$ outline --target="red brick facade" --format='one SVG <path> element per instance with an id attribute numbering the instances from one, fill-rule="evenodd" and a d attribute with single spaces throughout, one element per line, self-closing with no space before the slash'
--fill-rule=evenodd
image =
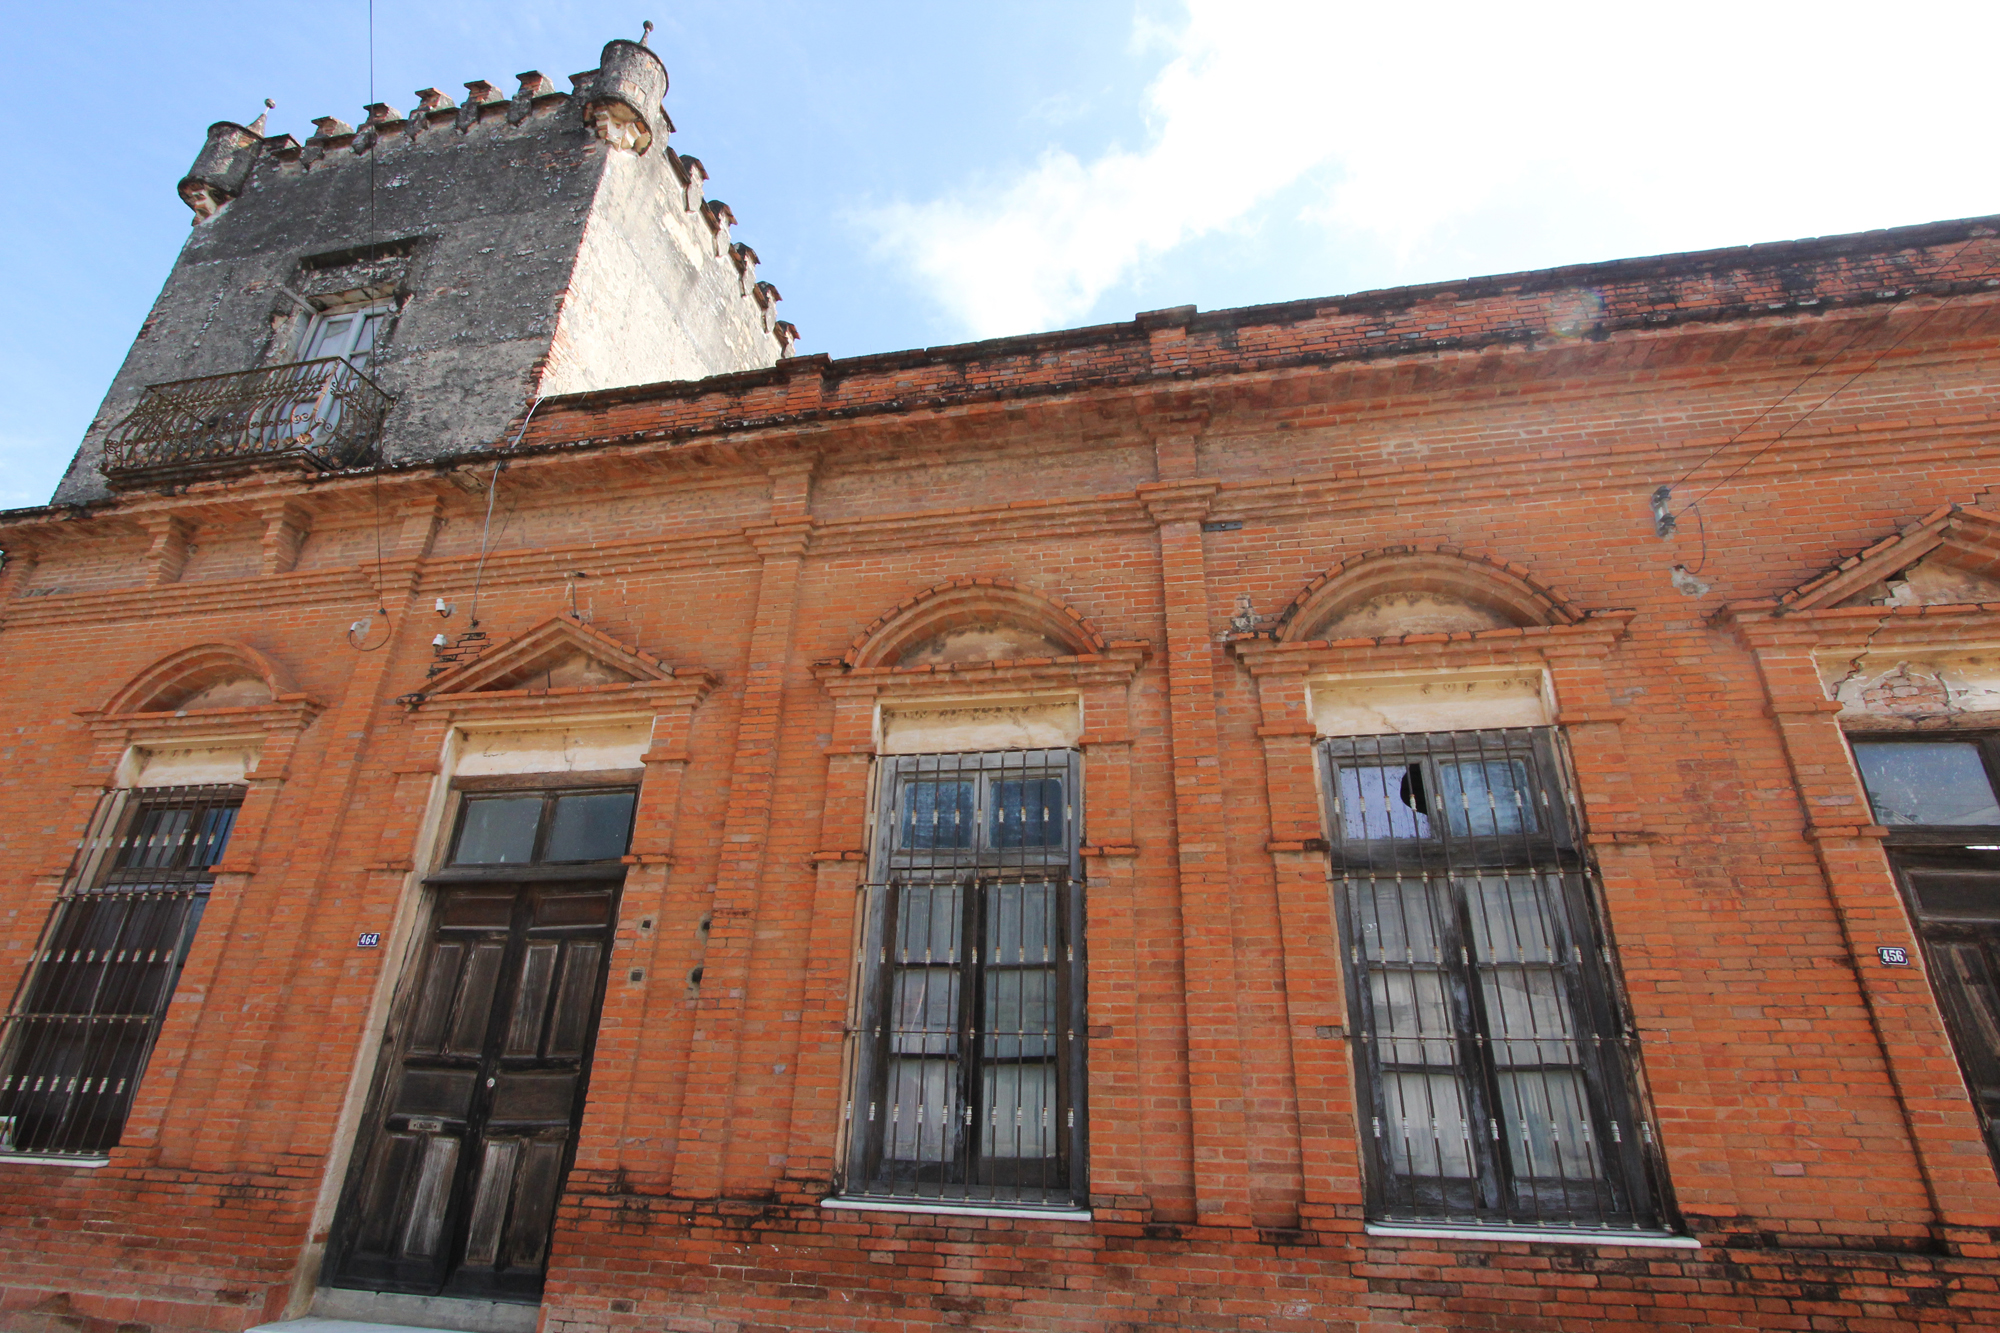
<path id="1" fill-rule="evenodd" d="M 277 472 L 6 517 L 0 844 L 16 873 L 0 935 L 0 985 L 16 987 L 93 805 L 133 745 L 254 737 L 248 799 L 132 1115 L 107 1166 L 0 1164 L 0 1324 L 29 1329 L 243 1328 L 305 1308 L 418 909 L 454 729 L 642 713 L 652 728 L 583 1132 L 557 1224 L 542 1328 L 558 1330 L 1742 1327 L 1844 1330 L 1989 1325 L 2000 1316 L 2000 1185 L 1923 968 L 1881 967 L 1877 947 L 1916 945 L 1822 679 L 1828 655 L 2000 645 L 2000 605 L 1845 605 L 1859 589 L 1935 550 L 1976 574 L 1995 560 L 2000 241 L 1990 221 L 1499 278 L 842 361 L 798 357 L 767 371 L 542 402 L 516 451 L 305 481 Z M 1360 1123 L 1307 692 L 1315 679 L 1372 675 L 1417 680 L 1486 667 L 1544 674 L 1570 748 L 1678 1217 L 1700 1249 L 1367 1234 Z M 832 1210 L 854 922 L 880 703 L 1073 698 L 1082 712 L 1089 949 L 1089 1220 Z M 1523 610 L 1503 628 L 1309 639 L 1358 588 L 1451 594 Z M 898 667 L 911 644 L 972 622 L 1022 626 L 1066 653 Z M 515 673 L 543 643 L 575 642 L 629 667 L 624 685 L 539 687 Z M 267 703 L 182 711 L 171 690 L 234 671 L 266 682 Z M 1673 503 L 1704 497 L 1670 541 L 1655 536 L 1649 496 L 1693 469 Z M 465 632 L 475 597 L 491 646 L 439 663 L 432 636 Z M 1680 564 L 1712 588 L 1687 596 L 1669 578 Z"/>

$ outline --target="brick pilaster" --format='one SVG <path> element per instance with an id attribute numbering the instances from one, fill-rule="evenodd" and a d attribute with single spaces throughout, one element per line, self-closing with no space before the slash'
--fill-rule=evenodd
<path id="1" fill-rule="evenodd" d="M 1214 713 L 1214 656 L 1201 523 L 1217 483 L 1188 479 L 1143 485 L 1139 494 L 1157 525 L 1165 612 L 1176 839 L 1186 976 L 1189 1067 L 1198 1219 L 1214 1225 L 1250 1225 L 1251 1206 L 1246 1147 L 1247 1131 L 1232 896 L 1227 854 L 1218 733 Z"/>
<path id="2" fill-rule="evenodd" d="M 778 744 L 802 568 L 813 525 L 794 496 L 804 478 L 795 472 L 774 475 L 774 511 L 788 510 L 794 515 L 744 531 L 763 560 L 711 914 L 711 921 L 678 1136 L 674 1191 L 685 1196 L 713 1197 L 725 1191 L 739 1055 L 750 990 L 752 960 L 778 756 Z M 771 1133 L 768 1117 L 759 1126 Z"/>

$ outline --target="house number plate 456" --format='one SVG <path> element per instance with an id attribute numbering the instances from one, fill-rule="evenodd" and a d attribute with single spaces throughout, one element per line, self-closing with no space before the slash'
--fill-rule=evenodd
<path id="1" fill-rule="evenodd" d="M 1878 946 L 1877 952 L 1881 964 L 1885 966 L 1906 967 L 1910 965 L 1909 950 L 1903 946 Z"/>

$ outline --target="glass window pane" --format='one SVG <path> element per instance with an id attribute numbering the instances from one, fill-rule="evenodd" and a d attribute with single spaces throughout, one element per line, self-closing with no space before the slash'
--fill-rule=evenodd
<path id="1" fill-rule="evenodd" d="M 624 855 L 629 844 L 636 793 L 628 791 L 578 794 L 558 798 L 544 860 L 551 862 L 573 862 L 610 860 Z"/>
<path id="2" fill-rule="evenodd" d="M 1438 763 L 1440 794 L 1451 833 L 1458 836 L 1488 837 L 1534 833 L 1538 828 L 1525 761 L 1517 758 Z"/>
<path id="3" fill-rule="evenodd" d="M 973 844 L 974 818 L 974 782 L 969 779 L 941 779 L 920 778 L 907 780 L 901 786 L 898 814 L 898 845 L 905 850 L 942 850 L 969 849 Z"/>
<path id="4" fill-rule="evenodd" d="M 1491 875 L 1464 878 L 1460 885 L 1467 898 L 1474 950 L 1482 963 L 1551 963 L 1556 961 L 1555 918 L 1560 909 L 1562 882 L 1561 876 Z"/>
<path id="5" fill-rule="evenodd" d="M 121 849 L 118 864 L 119 869 L 159 869 L 171 867 L 194 812 L 186 807 L 147 810 L 141 813 L 132 832 Z"/>
<path id="6" fill-rule="evenodd" d="M 958 959 L 959 935 L 961 924 L 961 888 L 955 884 L 906 884 L 900 886 L 895 957 L 896 963 L 955 963 Z"/>
<path id="7" fill-rule="evenodd" d="M 1468 1178 L 1474 1174 L 1470 1141 L 1471 1131 L 1462 1084 L 1457 1074 L 1387 1073 L 1382 1080 L 1387 1120 L 1380 1132 L 1388 1140 L 1390 1169 L 1399 1176 Z"/>
<path id="8" fill-rule="evenodd" d="M 1047 1158 L 1056 1155 L 1055 1105 L 1057 1089 L 1055 1071 L 1043 1064 L 988 1066 L 983 1072 L 983 1100 L 986 1107 L 981 1126 L 981 1156 L 988 1158 Z"/>
<path id="9" fill-rule="evenodd" d="M 1975 742 L 1864 742 L 1855 742 L 1853 748 L 1877 822 L 1886 825 L 2000 825 L 2000 810 Z"/>
<path id="10" fill-rule="evenodd" d="M 1451 1067 L 1457 1063 L 1458 1049 L 1449 1005 L 1445 973 L 1434 969 L 1377 969 L 1371 969 L 1368 978 L 1377 1051 L 1375 1058 L 1385 1065 Z"/>
<path id="11" fill-rule="evenodd" d="M 1046 881 L 993 884 L 986 890 L 988 962 L 1004 965 L 1051 962 L 1057 938 L 1055 885 Z"/>
<path id="12" fill-rule="evenodd" d="M 883 1149 L 885 1159 L 903 1162 L 942 1162 L 956 1158 L 960 1115 L 957 1091 L 957 1061 L 944 1059 L 893 1058 L 887 1072 L 887 1119 Z"/>
<path id="13" fill-rule="evenodd" d="M 952 1055 L 957 1052 L 955 1033 L 959 1002 L 959 975 L 957 969 L 946 967 L 911 967 L 896 971 L 889 1042 L 892 1052 L 908 1055 Z"/>
<path id="14" fill-rule="evenodd" d="M 992 829 L 991 844 L 997 848 L 1053 847 L 1062 845 L 1065 824 L 1062 780 L 1054 777 L 995 780 L 990 787 Z"/>
<path id="15" fill-rule="evenodd" d="M 204 813 L 188 861 L 189 868 L 207 869 L 221 860 L 238 811 L 237 806 L 209 807 Z"/>
<path id="16" fill-rule="evenodd" d="M 1344 767 L 1339 770 L 1339 792 L 1343 833 L 1345 839 L 1428 838 L 1431 833 L 1422 767 L 1414 764 Z"/>
<path id="17" fill-rule="evenodd" d="M 460 864 L 526 864 L 531 858 L 543 799 L 536 795 L 468 798 L 453 862 Z"/>
<path id="18" fill-rule="evenodd" d="M 355 315 L 320 316 L 310 328 L 301 360 L 311 360 L 343 354 L 348 348 L 354 329 Z"/>
<path id="19" fill-rule="evenodd" d="M 1441 961 L 1440 922 L 1452 914 L 1446 885 L 1415 878 L 1396 880 L 1349 880 L 1348 890 L 1361 938 L 1360 943 L 1366 959 L 1403 963 L 1435 963 Z"/>
<path id="20" fill-rule="evenodd" d="M 1054 1054 L 1056 1025 L 1056 990 L 1054 973 L 1045 969 L 994 969 L 984 974 L 984 1056 L 992 1060 L 1040 1059 Z"/>
<path id="21" fill-rule="evenodd" d="M 1570 1181 L 1591 1181 L 1601 1173 L 1595 1144 L 1591 1141 L 1585 1088 L 1581 1074 L 1567 1070 L 1501 1072 L 1497 1075 L 1504 1132 L 1517 1181 L 1552 1178 Z"/>

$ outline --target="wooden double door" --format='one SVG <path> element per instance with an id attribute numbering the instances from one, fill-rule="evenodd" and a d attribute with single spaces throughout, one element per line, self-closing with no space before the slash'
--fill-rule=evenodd
<path id="1" fill-rule="evenodd" d="M 2000 853 L 1963 848 L 1891 852 L 1916 915 L 1930 977 L 1996 1165 L 2000 1169 Z"/>
<path id="2" fill-rule="evenodd" d="M 373 1095 L 330 1242 L 325 1279 L 328 1285 L 381 1291 L 491 1299 L 536 1300 L 541 1294 L 555 1209 L 575 1150 L 615 921 L 617 884 L 601 881 L 442 888 L 412 993 L 405 997 L 385 1045 Z"/>

